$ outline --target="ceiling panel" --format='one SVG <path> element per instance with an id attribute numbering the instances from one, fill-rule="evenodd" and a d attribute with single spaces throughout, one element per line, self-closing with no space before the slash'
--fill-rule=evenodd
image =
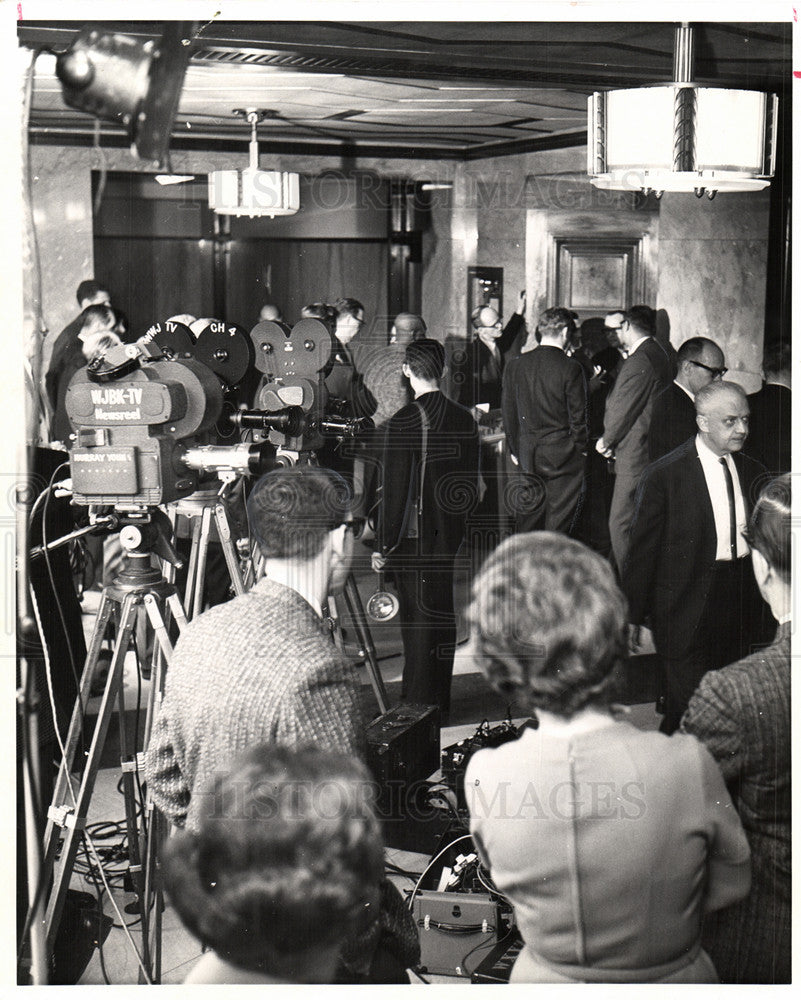
<path id="1" fill-rule="evenodd" d="M 336 152 L 341 149 L 397 152 L 406 143 L 412 155 L 493 155 L 492 142 L 504 153 L 585 142 L 587 95 L 596 89 L 666 82 L 671 78 L 674 26 L 668 23 L 512 22 L 212 22 L 196 37 L 172 133 L 180 148 L 214 139 L 239 150 L 248 137 L 248 127 L 233 115 L 233 108 L 258 107 L 273 112 L 260 127 L 260 138 L 291 147 Z M 696 80 L 778 92 L 789 97 L 791 34 L 789 22 L 757 24 L 704 23 L 696 26 Z M 52 54 L 37 62 L 30 119 L 33 141 L 93 141 L 94 119 L 64 106 Z M 80 24 L 20 22 L 20 45 L 64 51 Z M 103 22 L 103 29 L 157 39 L 161 25 L 147 22 Z M 102 123 L 103 142 L 125 142 L 124 128 L 114 123 Z"/>

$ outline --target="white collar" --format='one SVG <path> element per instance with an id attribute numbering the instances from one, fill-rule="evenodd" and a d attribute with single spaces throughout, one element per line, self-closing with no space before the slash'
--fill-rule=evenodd
<path id="1" fill-rule="evenodd" d="M 694 402 L 695 396 L 688 388 L 681 384 L 678 380 L 674 379 L 674 384 L 682 390 L 690 399 Z"/>
<path id="2" fill-rule="evenodd" d="M 633 344 L 628 353 L 628 355 L 630 358 L 645 340 L 651 339 L 646 335 L 641 337 Z"/>
<path id="3" fill-rule="evenodd" d="M 696 436 L 696 447 L 700 458 L 702 462 L 715 463 L 719 463 L 721 458 L 726 458 L 729 465 L 728 459 L 731 459 L 731 453 L 721 456 L 718 455 L 707 446 L 702 437 L 700 431 Z"/>

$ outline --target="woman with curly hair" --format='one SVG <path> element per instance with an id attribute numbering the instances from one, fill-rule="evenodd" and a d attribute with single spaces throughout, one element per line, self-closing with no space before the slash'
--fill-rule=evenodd
<path id="1" fill-rule="evenodd" d="M 183 831 L 167 841 L 164 854 L 165 883 L 171 900 L 186 926 L 208 950 L 185 980 L 193 983 L 333 983 L 343 942 L 373 920 L 379 905 L 379 887 L 383 874 L 383 851 L 378 824 L 371 806 L 369 776 L 363 765 L 350 755 L 311 748 L 294 749 L 265 744 L 252 748 L 212 782 L 197 832 Z"/>
<path id="2" fill-rule="evenodd" d="M 697 739 L 640 731 L 613 711 L 619 665 L 626 652 L 626 604 L 607 562 L 578 542 L 556 533 L 537 532 L 510 537 L 489 557 L 475 581 L 470 612 L 472 650 L 490 684 L 536 718 L 538 728 L 526 728 L 519 740 L 474 754 L 467 769 L 465 786 L 475 844 L 498 889 L 511 900 L 525 945 L 513 969 L 511 982 L 717 982 L 715 971 L 700 942 L 704 914 L 736 902 L 748 892 L 750 873 L 748 844 L 716 764 Z"/>

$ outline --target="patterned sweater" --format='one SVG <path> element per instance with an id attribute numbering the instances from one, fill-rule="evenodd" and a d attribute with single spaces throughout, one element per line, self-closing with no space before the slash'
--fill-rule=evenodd
<path id="1" fill-rule="evenodd" d="M 356 669 L 338 652 L 319 616 L 297 592 L 264 577 L 250 592 L 205 612 L 187 626 L 177 643 L 167 674 L 163 701 L 158 712 L 145 759 L 145 775 L 155 803 L 173 824 L 196 828 L 202 811 L 202 788 L 248 746 L 262 742 L 275 742 L 290 746 L 312 743 L 362 755 L 364 733 Z"/>

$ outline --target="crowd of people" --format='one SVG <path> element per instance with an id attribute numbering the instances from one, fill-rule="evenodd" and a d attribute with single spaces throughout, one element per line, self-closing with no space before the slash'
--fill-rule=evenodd
<path id="1" fill-rule="evenodd" d="M 518 740 L 473 756 L 466 777 L 471 830 L 480 857 L 511 904 L 525 945 L 512 973 L 517 982 L 789 982 L 790 968 L 789 614 L 790 610 L 789 356 L 786 348 L 765 351 L 766 385 L 753 403 L 727 373 L 722 347 L 706 337 L 691 337 L 676 350 L 656 336 L 655 311 L 641 305 L 583 324 L 566 308 L 548 308 L 528 331 L 523 296 L 507 325 L 490 305 L 477 308 L 467 340 L 447 347 L 420 315 L 398 314 L 387 344 L 363 336 L 365 308 L 353 298 L 306 306 L 302 316 L 323 320 L 332 332 L 333 355 L 324 375 L 329 408 L 343 416 L 371 416 L 373 428 L 347 446 L 328 444 L 312 462 L 274 469 L 251 487 L 247 503 L 249 527 L 264 560 L 264 575 L 249 592 L 209 609 L 188 624 L 177 642 L 144 763 L 149 795 L 182 834 L 171 840 L 165 860 L 168 889 L 187 925 L 209 949 L 192 981 L 402 983 L 420 953 L 414 921 L 382 871 L 380 841 L 362 770 L 365 724 L 356 669 L 332 640 L 325 602 L 343 588 L 357 538 L 373 542 L 372 568 L 394 580 L 404 655 L 401 701 L 434 705 L 447 725 L 456 638 L 453 571 L 487 491 L 481 428 L 494 418 L 505 436 L 509 537 L 474 563 L 468 652 L 493 687 L 536 721 Z M 642 731 L 625 720 L 618 705 L 622 663 L 640 648 L 643 626 L 650 628 L 661 666 L 658 685 L 661 732 Z M 69 366 L 102 350 L 117 321 L 107 301 L 85 305 L 68 351 L 54 352 L 48 384 L 57 417 Z M 321 820 L 319 789 L 337 805 Z M 749 412 L 757 444 L 749 455 Z"/>

